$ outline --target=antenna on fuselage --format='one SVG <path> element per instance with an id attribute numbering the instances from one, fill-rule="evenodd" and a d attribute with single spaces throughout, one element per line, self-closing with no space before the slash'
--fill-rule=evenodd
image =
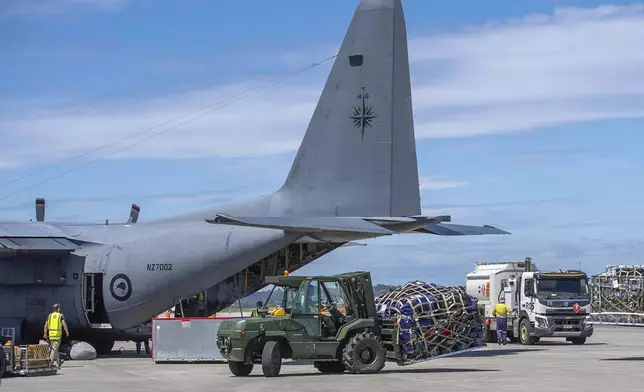
<path id="1" fill-rule="evenodd" d="M 132 204 L 131 209 L 130 217 L 128 221 L 128 224 L 133 224 L 137 222 L 139 216 L 140 210 L 140 206 L 139 206 L 136 204 Z"/>
<path id="2" fill-rule="evenodd" d="M 140 211 L 140 207 L 136 204 L 132 204 L 131 206 L 131 210 L 130 215 L 125 225 L 125 226 L 129 226 L 132 224 L 136 223 L 138 219 Z"/>
<path id="3" fill-rule="evenodd" d="M 36 218 L 38 222 L 42 222 L 44 221 L 45 213 L 45 199 L 43 198 L 37 198 L 35 201 L 36 214 Z"/>

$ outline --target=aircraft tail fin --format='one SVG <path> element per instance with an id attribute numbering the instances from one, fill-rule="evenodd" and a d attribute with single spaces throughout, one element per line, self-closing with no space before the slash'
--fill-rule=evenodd
<path id="1" fill-rule="evenodd" d="M 317 216 L 405 216 L 418 215 L 421 211 L 411 96 L 406 27 L 400 0 L 362 0 L 356 10 L 289 174 L 278 194 L 287 200 L 291 214 Z"/>

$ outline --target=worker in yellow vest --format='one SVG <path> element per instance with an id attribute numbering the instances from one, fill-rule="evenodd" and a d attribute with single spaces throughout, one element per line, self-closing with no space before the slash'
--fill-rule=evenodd
<path id="1" fill-rule="evenodd" d="M 44 338 L 49 342 L 51 347 L 50 360 L 55 366 L 58 366 L 59 360 L 59 350 L 62 337 L 63 328 L 67 337 L 69 337 L 69 331 L 63 315 L 60 311 L 60 304 L 56 303 L 52 308 L 53 312 L 49 314 L 44 327 Z"/>
<path id="2" fill-rule="evenodd" d="M 507 315 L 513 311 L 509 306 L 505 304 L 505 298 L 501 297 L 498 304 L 496 304 L 492 312 L 495 317 L 497 332 L 497 343 L 500 345 L 505 345 L 507 336 Z"/>

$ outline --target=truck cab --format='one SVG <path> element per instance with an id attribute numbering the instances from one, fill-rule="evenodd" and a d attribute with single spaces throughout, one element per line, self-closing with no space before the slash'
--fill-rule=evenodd
<path id="1" fill-rule="evenodd" d="M 477 264 L 474 271 L 466 276 L 466 293 L 479 299 L 479 310 L 486 321 L 486 342 L 490 343 L 496 341 L 496 324 L 492 311 L 502 297 L 513 311 L 508 317 L 508 336 L 511 341 L 527 345 L 535 344 L 543 337 L 564 337 L 574 344 L 583 344 L 593 333 L 593 327 L 588 322 L 591 313 L 590 298 L 590 288 L 586 274 L 581 271 L 566 271 L 540 272 L 529 257 L 523 262 L 505 262 Z"/>
<path id="2" fill-rule="evenodd" d="M 525 272 L 516 281 L 514 291 L 511 284 L 505 292 L 507 304 L 509 298 L 517 308 L 516 322 L 513 326 L 513 332 L 522 344 L 534 344 L 542 337 L 563 337 L 575 344 L 583 344 L 587 338 L 593 335 L 593 325 L 588 323 L 591 314 L 590 295 L 590 288 L 586 274 L 581 271 L 559 271 L 553 272 Z"/>

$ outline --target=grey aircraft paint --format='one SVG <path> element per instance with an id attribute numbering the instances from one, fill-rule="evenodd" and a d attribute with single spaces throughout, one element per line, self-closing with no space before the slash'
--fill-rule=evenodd
<path id="1" fill-rule="evenodd" d="M 400 0 L 362 0 L 357 8 L 290 171 L 282 187 L 270 195 L 150 222 L 137 222 L 139 210 L 133 207 L 129 223 L 104 225 L 44 222 L 44 210 L 38 210 L 38 222 L 0 222 L 0 326 L 19 328 L 24 339 L 40 336 L 43 321 L 54 302 L 60 302 L 69 324 L 76 331 L 89 331 L 92 323 L 110 323 L 115 330 L 130 328 L 150 319 L 173 305 L 176 299 L 203 291 L 216 292 L 221 305 L 230 304 L 232 280 L 255 279 L 258 283 L 252 287 L 246 282 L 245 293 L 261 287 L 261 278 L 279 269 L 302 266 L 350 241 L 398 233 L 415 232 L 445 235 L 510 234 L 490 226 L 448 225 L 449 217 L 421 217 L 405 21 Z M 96 285 L 91 294 L 89 284 L 92 275 Z"/>

